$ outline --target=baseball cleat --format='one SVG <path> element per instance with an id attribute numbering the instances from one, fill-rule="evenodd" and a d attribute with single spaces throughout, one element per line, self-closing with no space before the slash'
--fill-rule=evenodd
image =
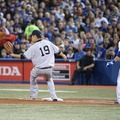
<path id="1" fill-rule="evenodd" d="M 31 100 L 36 100 L 35 96 L 34 98 L 30 96 Z"/>
<path id="2" fill-rule="evenodd" d="M 59 101 L 57 99 L 53 99 L 54 103 L 55 102 Z"/>

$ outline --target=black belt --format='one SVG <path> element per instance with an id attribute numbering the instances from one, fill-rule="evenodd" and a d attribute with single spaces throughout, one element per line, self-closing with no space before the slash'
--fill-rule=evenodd
<path id="1" fill-rule="evenodd" d="M 39 69 L 47 69 L 52 68 L 50 65 L 49 67 L 44 67 Z"/>

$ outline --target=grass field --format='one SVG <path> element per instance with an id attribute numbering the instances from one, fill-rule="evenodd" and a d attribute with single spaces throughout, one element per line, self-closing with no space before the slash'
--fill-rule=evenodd
<path id="1" fill-rule="evenodd" d="M 9 103 L 9 101 L 5 103 L 0 102 L 0 120 L 120 120 L 120 105 L 114 105 L 113 103 L 116 98 L 115 87 L 116 86 L 78 86 L 60 85 L 56 85 L 56 89 L 58 97 L 62 98 L 65 100 L 62 102 L 55 102 L 57 103 L 49 102 L 30 102 L 30 100 L 25 100 L 30 98 L 29 97 L 29 85 L 23 84 L 22 85 L 18 84 L 9 84 L 3 85 L 5 84 L 0 84 L 0 96 L 1 100 L 4 99 L 12 99 L 18 101 L 20 101 L 17 99 L 21 98 L 26 101 L 22 102 L 18 102 L 20 103 L 14 102 L 15 101 Z M 40 99 L 45 97 L 49 97 L 49 94 L 47 90 L 47 85 L 39 85 L 39 94 L 38 98 Z M 86 104 L 84 100 L 89 101 Z M 93 103 L 97 101 L 96 105 Z M 108 102 L 110 104 L 107 104 L 107 100 Z M 79 100 L 79 103 L 76 102 Z M 40 101 L 42 100 L 38 100 L 36 101 Z M 28 103 L 26 102 L 29 101 Z"/>

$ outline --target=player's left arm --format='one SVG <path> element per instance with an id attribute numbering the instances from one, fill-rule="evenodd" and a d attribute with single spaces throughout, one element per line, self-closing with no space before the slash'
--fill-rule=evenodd
<path id="1" fill-rule="evenodd" d="M 11 53 L 10 55 L 15 58 L 21 58 L 21 54 L 17 54 Z"/>
<path id="2" fill-rule="evenodd" d="M 25 54 L 15 54 L 14 53 L 10 54 L 10 55 L 15 58 L 25 59 L 27 58 L 23 55 Z"/>

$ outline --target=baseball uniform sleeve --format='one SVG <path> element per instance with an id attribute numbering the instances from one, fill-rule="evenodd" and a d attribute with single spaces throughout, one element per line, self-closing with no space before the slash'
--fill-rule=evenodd
<path id="1" fill-rule="evenodd" d="M 55 54 L 59 53 L 60 51 L 58 47 L 52 43 L 51 43 L 53 50 Z"/>
<path id="2" fill-rule="evenodd" d="M 27 59 L 31 59 L 34 55 L 34 50 L 32 45 L 25 53 L 24 51 L 24 55 Z"/>

